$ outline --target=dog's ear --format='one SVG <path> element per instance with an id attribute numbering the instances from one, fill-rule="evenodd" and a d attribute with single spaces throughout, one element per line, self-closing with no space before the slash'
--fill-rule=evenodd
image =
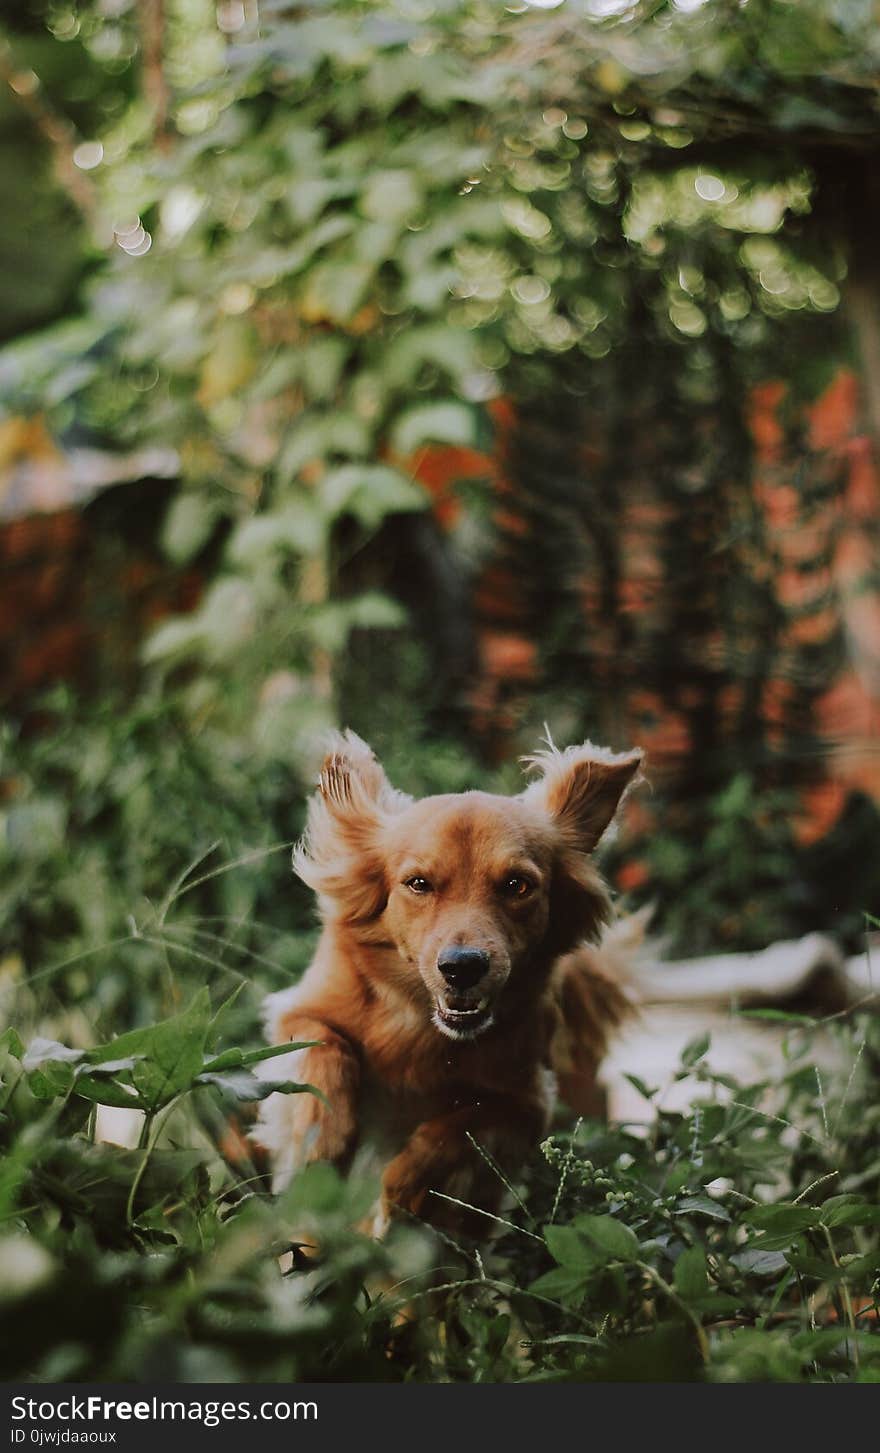
<path id="1" fill-rule="evenodd" d="M 383 769 L 366 743 L 350 730 L 332 737 L 319 774 L 316 792 L 310 802 L 305 836 L 293 853 L 294 870 L 322 899 L 329 900 L 335 916 L 350 924 L 366 924 L 381 913 L 387 897 L 381 835 L 385 824 L 411 800 L 391 786 Z"/>
<path id="2" fill-rule="evenodd" d="M 643 761 L 641 749 L 619 755 L 587 743 L 560 751 L 554 748 L 536 753 L 526 759 L 527 764 L 540 770 L 542 778 L 528 787 L 523 795 L 526 801 L 542 810 L 552 819 L 569 845 L 583 853 L 592 853 L 614 816 L 624 793 L 637 776 Z"/>
<path id="3" fill-rule="evenodd" d="M 360 821 L 379 809 L 392 809 L 406 799 L 391 786 L 381 765 L 368 745 L 350 729 L 342 733 L 335 733 L 329 743 L 319 774 L 317 785 L 319 799 L 330 814 L 342 821 L 353 819 Z"/>
<path id="4" fill-rule="evenodd" d="M 526 759 L 527 763 L 541 772 L 541 777 L 524 791 L 522 799 L 556 827 L 558 843 L 551 894 L 550 947 L 555 954 L 566 952 L 581 940 L 597 940 L 601 927 L 612 915 L 609 891 L 590 856 L 613 819 L 626 788 L 636 780 L 644 756 L 640 750 L 620 755 L 586 743 L 561 752 L 552 747 Z"/>

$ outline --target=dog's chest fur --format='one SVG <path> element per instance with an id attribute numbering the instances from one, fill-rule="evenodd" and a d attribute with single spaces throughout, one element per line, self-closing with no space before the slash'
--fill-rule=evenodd
<path id="1" fill-rule="evenodd" d="M 393 1054 L 392 1046 L 384 1046 L 382 1034 L 375 1055 L 364 1045 L 358 1101 L 358 1130 L 351 1157 L 351 1169 L 357 1174 L 377 1178 L 406 1144 L 419 1125 L 437 1116 L 479 1102 L 481 1092 L 491 1093 L 494 1076 L 489 1063 L 481 1076 L 479 1041 L 463 1055 L 460 1047 L 442 1039 L 429 1023 L 417 1024 L 417 1038 L 424 1036 L 426 1053 Z M 294 1096 L 275 1093 L 261 1103 L 257 1139 L 271 1154 L 274 1193 L 283 1191 L 308 1158 L 309 1147 L 296 1138 Z M 301 1006 L 304 996 L 304 984 L 270 995 L 265 1004 L 264 1016 L 269 1041 L 280 1041 L 279 1027 L 291 1012 Z M 294 1050 L 257 1066 L 257 1073 L 268 1080 L 307 1080 L 303 1062 L 308 1050 Z M 556 1080 L 549 1068 L 539 1071 L 539 1091 L 545 1104 L 548 1124 L 556 1096 Z M 426 1060 L 431 1062 L 432 1073 L 425 1077 Z M 399 1006 L 395 1010 L 400 1033 Z"/>

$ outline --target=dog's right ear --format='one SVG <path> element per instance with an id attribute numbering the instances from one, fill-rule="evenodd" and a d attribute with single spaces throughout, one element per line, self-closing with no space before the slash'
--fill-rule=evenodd
<path id="1" fill-rule="evenodd" d="M 314 890 L 338 918 L 353 925 L 366 923 L 380 914 L 388 897 L 381 840 L 382 827 L 411 800 L 393 788 L 369 746 L 350 730 L 332 737 L 319 774 L 317 790 L 309 805 L 306 834 L 293 853 L 293 868 L 306 884 Z"/>

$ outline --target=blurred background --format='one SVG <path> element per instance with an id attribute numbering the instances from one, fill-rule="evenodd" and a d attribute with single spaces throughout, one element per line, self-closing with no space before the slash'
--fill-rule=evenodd
<path id="1" fill-rule="evenodd" d="M 173 970 L 212 981 L 244 973 L 276 988 L 306 963 L 314 937 L 313 905 L 289 873 L 289 856 L 327 726 L 349 724 L 373 744 L 403 789 L 519 788 L 518 758 L 542 737 L 648 749 L 651 790 L 634 796 L 605 862 L 626 903 L 656 902 L 656 925 L 678 955 L 753 948 L 820 929 L 851 953 L 880 902 L 880 597 L 877 447 L 880 440 L 880 9 L 874 0 L 520 0 L 6 0 L 0 31 L 0 672 L 0 990 L 61 1001 L 87 1034 L 177 998 Z"/>

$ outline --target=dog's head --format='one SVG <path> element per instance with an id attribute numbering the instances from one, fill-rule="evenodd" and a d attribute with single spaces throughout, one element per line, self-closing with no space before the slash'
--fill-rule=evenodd
<path id="1" fill-rule="evenodd" d="M 518 796 L 504 797 L 476 791 L 413 800 L 393 789 L 369 748 L 351 732 L 335 740 L 323 764 L 316 795 L 311 801 L 306 838 L 293 857 L 296 871 L 320 896 L 325 916 L 357 934 L 363 942 L 396 949 L 395 980 L 426 1008 L 438 1030 L 455 1039 L 470 1039 L 488 1028 L 505 1005 L 523 1001 L 540 990 L 551 962 L 579 942 L 595 938 L 610 912 L 608 892 L 590 857 L 642 763 L 641 751 L 617 755 L 586 743 L 559 753 L 554 747 L 527 760 L 541 775 Z"/>

